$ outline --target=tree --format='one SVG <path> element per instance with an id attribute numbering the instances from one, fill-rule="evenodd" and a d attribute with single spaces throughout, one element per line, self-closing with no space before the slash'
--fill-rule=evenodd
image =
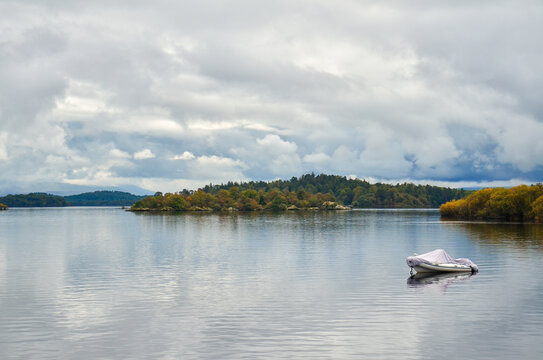
<path id="1" fill-rule="evenodd" d="M 543 195 L 537 198 L 531 205 L 532 209 L 532 215 L 534 218 L 536 222 L 543 222 Z"/>
<path id="2" fill-rule="evenodd" d="M 504 188 L 484 189 L 480 190 L 470 195 L 465 199 L 456 200 L 445 203 L 440 207 L 440 211 L 443 217 L 447 217 L 465 219 L 496 219 L 522 221 L 529 221 L 534 220 L 537 215 L 539 219 L 539 199 L 543 194 L 543 184 L 531 185 L 533 186 L 521 185 L 508 189 Z"/>
<path id="3" fill-rule="evenodd" d="M 287 201 L 281 196 L 276 196 L 268 205 L 268 209 L 272 210 L 273 211 L 283 211 L 287 209 Z"/>

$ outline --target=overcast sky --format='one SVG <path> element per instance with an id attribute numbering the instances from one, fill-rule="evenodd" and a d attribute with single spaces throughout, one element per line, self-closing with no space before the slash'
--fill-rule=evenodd
<path id="1" fill-rule="evenodd" d="M 76 185 L 125 188 L 129 185 L 153 191 L 172 191 L 231 180 L 266 180 L 296 176 L 313 171 L 379 180 L 455 185 L 502 185 L 543 181 L 543 3 L 539 1 L 461 0 L 429 1 L 219 1 L 122 1 L 0 0 L 0 192 L 67 190 Z"/>

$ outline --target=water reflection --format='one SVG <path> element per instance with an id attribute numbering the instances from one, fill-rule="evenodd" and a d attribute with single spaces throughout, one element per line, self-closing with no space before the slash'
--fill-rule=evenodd
<path id="1" fill-rule="evenodd" d="M 541 249 L 541 227 L 440 221 L 437 210 L 370 210 L 346 212 L 232 213 L 135 214 L 116 209 L 75 209 L 11 210 L 0 216 L 0 358 L 79 359 L 111 358 L 150 359 L 158 358 L 209 359 L 271 358 L 411 359 L 430 358 L 439 352 L 444 357 L 540 359 L 543 352 L 541 333 L 543 322 L 543 260 Z M 471 274 L 420 275 L 407 279 L 406 255 L 426 252 L 440 247 L 459 257 L 464 256 L 473 259 L 482 269 L 475 279 Z"/>
<path id="2" fill-rule="evenodd" d="M 462 222 L 458 224 L 465 230 L 469 238 L 485 245 L 497 246 L 508 246 L 516 248 L 543 250 L 543 225 L 539 224 L 502 223 L 468 223 Z"/>
<path id="3" fill-rule="evenodd" d="M 468 280 L 476 274 L 472 273 L 418 273 L 411 276 L 407 279 L 407 284 L 409 288 L 423 288 L 435 290 L 445 293 L 452 284 Z"/>

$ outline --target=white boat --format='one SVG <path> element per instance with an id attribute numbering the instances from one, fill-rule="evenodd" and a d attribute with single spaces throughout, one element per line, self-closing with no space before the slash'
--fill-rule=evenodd
<path id="1" fill-rule="evenodd" d="M 417 273 L 438 272 L 477 272 L 479 267 L 469 259 L 463 258 L 455 259 L 450 256 L 442 249 L 438 249 L 421 255 L 415 254 L 412 256 L 407 257 L 406 262 L 411 269 L 411 273 L 414 269 Z"/>
<path id="2" fill-rule="evenodd" d="M 422 263 L 417 266 L 412 267 L 417 273 L 432 272 L 472 272 L 472 267 L 467 265 L 453 264 L 442 264 L 436 263 L 432 264 Z"/>

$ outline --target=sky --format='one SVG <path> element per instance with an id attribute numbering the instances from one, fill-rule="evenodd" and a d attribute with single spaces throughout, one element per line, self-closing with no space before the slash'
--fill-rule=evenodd
<path id="1" fill-rule="evenodd" d="M 543 180 L 543 5 L 542 1 L 461 0 L 439 1 L 286 1 L 276 0 L 120 1 L 0 0 L 0 193 L 42 191 L 73 193 L 83 189 L 116 188 L 137 192 L 174 191 L 230 181 L 286 179 L 311 172 L 343 175 L 376 181 L 426 183 L 450 186 L 503 186 L 539 182 Z"/>

